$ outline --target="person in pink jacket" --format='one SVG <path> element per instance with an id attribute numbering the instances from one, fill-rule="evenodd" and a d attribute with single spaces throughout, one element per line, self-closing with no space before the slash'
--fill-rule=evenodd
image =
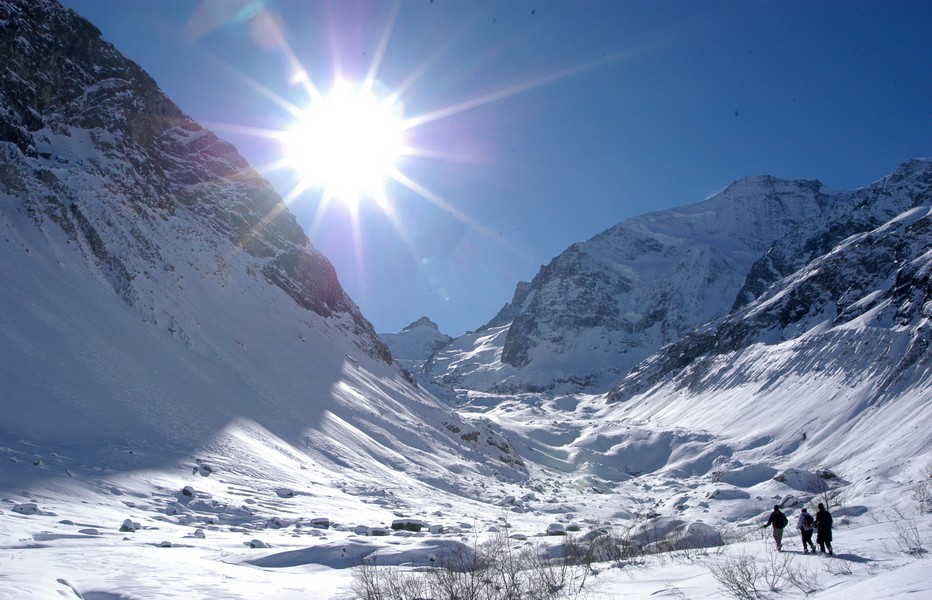
<path id="1" fill-rule="evenodd" d="M 809 547 L 814 554 L 816 549 L 812 539 L 814 529 L 813 528 L 814 518 L 808 513 L 806 508 L 803 508 L 798 519 L 796 528 L 800 530 L 801 534 L 804 553 L 808 555 Z"/>

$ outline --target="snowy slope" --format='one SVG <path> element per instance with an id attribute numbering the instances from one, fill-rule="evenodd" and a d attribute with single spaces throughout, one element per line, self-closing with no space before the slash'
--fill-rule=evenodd
<path id="1" fill-rule="evenodd" d="M 704 323 L 724 315 L 763 292 L 770 284 L 824 253 L 845 237 L 872 229 L 906 209 L 927 201 L 929 161 L 915 161 L 873 186 L 855 191 L 831 192 L 817 182 L 780 180 L 769 177 L 752 177 L 737 182 L 706 201 L 676 209 L 631 218 L 585 242 L 573 245 L 540 271 L 531 284 L 484 329 L 468 335 L 437 354 L 425 367 L 428 375 L 456 388 L 504 392 L 546 390 L 557 392 L 604 391 L 630 372 L 640 361 Z M 496 336 L 498 352 L 478 351 L 490 334 L 504 325 L 508 328 Z"/>
<path id="2" fill-rule="evenodd" d="M 507 477 L 523 477 L 523 467 L 498 460 L 504 450 L 460 437 L 473 428 L 416 386 L 408 373 L 394 365 L 390 353 L 340 286 L 331 264 L 312 247 L 279 197 L 231 147 L 180 113 L 143 72 L 100 39 L 96 29 L 53 2 L 4 3 L 2 39 L 13 60 L 4 62 L 3 115 L 12 138 L 0 142 L 0 275 L 5 283 L 0 314 L 0 377 L 2 381 L 0 436 L 10 447 L 88 445 L 134 447 L 154 463 L 169 464 L 245 422 L 310 453 L 319 462 L 341 466 L 363 463 L 423 469 L 424 477 L 453 486 L 463 473 L 446 471 L 450 457 L 468 458 L 469 467 Z"/>
<path id="3" fill-rule="evenodd" d="M 608 394 L 496 393 L 481 390 L 509 377 L 522 347 L 530 358 L 548 344 L 509 346 L 510 321 L 536 302 L 582 331 L 608 314 L 579 303 L 559 307 L 557 278 L 527 286 L 487 329 L 451 342 L 432 363 L 483 382 L 448 404 L 417 383 L 391 356 L 271 188 L 226 144 L 180 113 L 145 74 L 101 40 L 94 27 L 50 1 L 0 2 L 0 232 L 0 598 L 353 598 L 354 567 L 364 561 L 395 573 L 414 574 L 499 535 L 551 558 L 566 555 L 565 537 L 544 534 L 563 527 L 577 540 L 635 549 L 625 561 L 599 556 L 592 571 L 573 570 L 586 585 L 575 597 L 722 597 L 711 568 L 745 552 L 762 567 L 775 561 L 758 527 L 776 502 L 794 517 L 802 506 L 829 498 L 837 520 L 837 560 L 783 554 L 815 574 L 806 590 L 781 583 L 786 597 L 894 597 L 932 592 L 920 559 L 907 554 L 902 530 L 929 546 L 930 449 L 928 161 L 917 161 L 875 187 L 874 196 L 827 195 L 819 186 L 757 178 L 738 184 L 713 203 L 648 216 L 618 229 L 625 243 L 606 233 L 570 252 L 595 296 L 610 299 L 617 273 L 596 274 L 622 259 L 624 277 L 674 286 L 680 272 L 685 290 L 671 290 L 668 314 L 698 291 L 692 267 L 721 275 L 687 310 L 698 313 L 732 294 L 719 318 L 644 362 Z M 825 235 L 815 217 L 854 197 L 871 209 L 859 231 Z M 806 257 L 756 239 L 770 220 L 814 249 Z M 421 321 L 401 338 L 413 361 L 445 336 Z M 650 555 L 684 539 L 697 546 L 737 541 L 720 551 Z M 749 203 L 760 189 L 772 190 L 767 210 Z M 743 209 L 759 217 L 761 232 L 748 231 Z M 740 289 L 761 291 L 730 308 Z M 597 351 L 587 357 L 597 367 L 607 360 Z"/>

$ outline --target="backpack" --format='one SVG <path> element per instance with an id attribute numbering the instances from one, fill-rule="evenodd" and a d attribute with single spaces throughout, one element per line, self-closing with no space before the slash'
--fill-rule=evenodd
<path id="1" fill-rule="evenodd" d="M 781 529 L 785 528 L 788 524 L 788 520 L 784 513 L 780 512 L 776 512 L 774 518 L 774 524 L 777 528 Z"/>
<path id="2" fill-rule="evenodd" d="M 804 518 L 804 523 L 806 527 L 811 529 L 813 525 L 814 521 L 813 517 L 809 514 L 807 513 Z"/>

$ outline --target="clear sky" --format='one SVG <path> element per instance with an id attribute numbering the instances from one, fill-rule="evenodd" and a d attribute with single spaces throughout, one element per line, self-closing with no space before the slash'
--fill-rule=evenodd
<path id="1" fill-rule="evenodd" d="M 885 175 L 910 158 L 932 155 L 932 6 L 929 0 L 712 1 L 694 0 L 409 0 L 404 2 L 279 0 L 62 0 L 100 28 L 104 38 L 142 66 L 184 111 L 231 143 L 277 188 L 316 246 L 334 263 L 342 284 L 380 333 L 396 332 L 421 316 L 431 317 L 445 334 L 458 335 L 487 323 L 511 297 L 515 287 L 574 242 L 583 241 L 630 216 L 699 201 L 741 177 L 766 174 L 787 178 L 818 179 L 833 189 L 861 187 Z M 325 96 L 337 79 L 372 82 L 372 91 L 398 100 L 394 111 L 408 121 L 403 135 L 408 152 L 394 163 L 395 177 L 386 179 L 383 201 L 338 202 L 318 186 L 294 191 L 306 178 L 299 168 L 280 168 L 285 149 L 275 133 L 291 131 L 318 91 Z"/>

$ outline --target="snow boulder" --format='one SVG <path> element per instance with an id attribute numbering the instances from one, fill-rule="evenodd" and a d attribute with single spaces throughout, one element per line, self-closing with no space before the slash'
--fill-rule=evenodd
<path id="1" fill-rule="evenodd" d="M 134 522 L 130 519 L 125 519 L 120 527 L 119 531 L 124 532 L 135 532 L 140 527 L 139 524 Z"/>
<path id="2" fill-rule="evenodd" d="M 813 493 L 819 490 L 821 486 L 819 478 L 815 473 L 809 471 L 798 469 L 787 469 L 780 472 L 774 476 L 773 480 L 783 483 L 794 490 Z"/>
<path id="3" fill-rule="evenodd" d="M 724 501 L 731 500 L 745 500 L 750 499 L 750 494 L 746 491 L 730 487 L 728 488 L 715 488 L 706 494 L 706 498 L 712 500 Z"/>
<path id="4" fill-rule="evenodd" d="M 274 516 L 269 518 L 266 522 L 266 526 L 273 529 L 278 529 L 282 528 L 287 527 L 287 523 L 280 518 L 282 517 Z"/>
<path id="5" fill-rule="evenodd" d="M 750 465 L 743 465 L 733 469 L 717 471 L 713 473 L 713 480 L 717 482 L 727 483 L 736 487 L 743 488 L 751 487 L 758 484 L 771 479 L 777 474 L 777 470 L 767 465 L 754 464 Z"/>
<path id="6" fill-rule="evenodd" d="M 172 502 L 167 505 L 165 511 L 166 515 L 178 515 L 182 514 L 186 512 L 186 508 L 181 504 L 177 502 Z"/>
<path id="7" fill-rule="evenodd" d="M 29 502 L 27 503 L 15 504 L 12 509 L 13 512 L 25 515 L 39 515 L 44 514 L 38 507 L 36 503 Z"/>
<path id="8" fill-rule="evenodd" d="M 637 540 L 642 543 L 642 548 L 645 553 L 653 553 L 677 551 L 721 546 L 725 544 L 720 532 L 714 528 L 702 522 L 694 522 L 689 524 L 672 518 L 654 519 L 660 522 L 655 530 L 646 529 Z"/>
<path id="9" fill-rule="evenodd" d="M 418 532 L 427 525 L 423 521 L 415 519 L 397 519 L 392 522 L 391 527 L 394 530 L 401 530 L 414 532 Z"/>
<path id="10" fill-rule="evenodd" d="M 705 523 L 701 522 L 695 522 L 688 525 L 682 534 L 680 541 L 684 544 L 684 548 L 703 548 L 723 546 L 724 542 L 720 531 Z"/>
<path id="11" fill-rule="evenodd" d="M 670 538 L 673 533 L 685 527 L 686 522 L 681 519 L 661 516 L 650 519 L 637 525 L 631 529 L 628 536 L 630 540 L 637 543 L 642 546 L 653 544 Z"/>

